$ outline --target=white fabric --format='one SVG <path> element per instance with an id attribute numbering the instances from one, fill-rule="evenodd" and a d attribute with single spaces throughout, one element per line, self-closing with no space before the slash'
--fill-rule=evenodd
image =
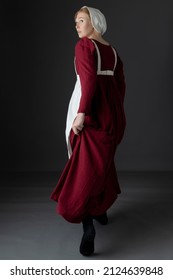
<path id="1" fill-rule="evenodd" d="M 66 130 L 65 132 L 66 136 L 66 140 L 68 152 L 68 156 L 70 157 L 72 153 L 70 142 L 70 141 L 69 137 L 73 122 L 76 117 L 79 106 L 80 99 L 81 95 L 81 87 L 79 75 L 77 75 L 77 78 L 75 86 L 69 103 L 67 115 L 66 126 Z"/>
<path id="2" fill-rule="evenodd" d="M 89 12 L 91 20 L 92 25 L 97 32 L 102 34 L 102 35 L 106 32 L 107 28 L 107 25 L 105 17 L 101 11 L 95 8 L 90 7 L 86 6 L 81 7 L 83 8 L 87 8 Z"/>

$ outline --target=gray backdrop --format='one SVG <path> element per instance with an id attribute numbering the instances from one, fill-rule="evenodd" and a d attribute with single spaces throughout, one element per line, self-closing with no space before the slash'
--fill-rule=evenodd
<path id="1" fill-rule="evenodd" d="M 108 29 L 104 37 L 115 46 L 124 62 L 127 87 L 125 103 L 125 108 L 127 120 L 127 127 L 123 141 L 117 150 L 116 164 L 118 170 L 173 170 L 173 138 L 172 125 L 173 113 L 172 106 L 173 96 L 172 75 L 173 59 L 172 55 L 173 47 L 173 0 L 159 0 L 75 1 L 69 1 L 65 0 L 61 3 L 55 0 L 47 0 L 33 1 L 0 1 L 0 20 L 2 30 L 1 45 L 1 78 L 0 89 L 1 139 L 0 147 L 1 171 L 61 171 L 67 160 L 67 155 L 64 130 L 68 103 L 75 83 L 75 74 L 73 66 L 74 47 L 78 39 L 74 26 L 74 14 L 81 6 L 86 5 L 98 8 L 104 13 L 107 19 Z"/>

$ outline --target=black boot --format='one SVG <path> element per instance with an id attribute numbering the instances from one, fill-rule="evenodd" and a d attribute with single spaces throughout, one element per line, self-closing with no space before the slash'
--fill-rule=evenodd
<path id="1" fill-rule="evenodd" d="M 80 253 L 85 256 L 88 256 L 94 253 L 94 245 L 95 233 L 95 229 L 93 223 L 93 221 L 91 217 L 87 217 L 82 221 L 84 233 L 81 241 L 80 248 Z"/>
<path id="2" fill-rule="evenodd" d="M 108 223 L 108 219 L 106 211 L 104 214 L 97 216 L 92 217 L 100 223 L 100 224 L 105 225 Z"/>

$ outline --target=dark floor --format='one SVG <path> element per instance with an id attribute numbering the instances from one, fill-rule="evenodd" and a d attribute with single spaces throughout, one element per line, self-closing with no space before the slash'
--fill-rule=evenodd
<path id="1" fill-rule="evenodd" d="M 109 218 L 109 225 L 103 226 L 95 222 L 96 233 L 95 248 L 95 254 L 88 259 L 98 259 L 107 260 L 111 259 L 120 260 L 173 260 L 173 172 L 119 172 L 118 175 L 121 187 L 122 193 L 108 212 Z M 12 173 L 10 174 L 1 174 L 0 199 L 0 259 L 23 260 L 58 260 L 87 259 L 79 254 L 79 246 L 82 234 L 82 229 L 81 224 L 72 224 L 65 221 L 62 217 L 57 215 L 55 209 L 56 203 L 50 199 L 50 195 L 60 175 L 53 173 Z"/>

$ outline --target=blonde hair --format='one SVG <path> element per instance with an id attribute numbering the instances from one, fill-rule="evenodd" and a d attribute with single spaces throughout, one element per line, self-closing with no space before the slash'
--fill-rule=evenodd
<path id="1" fill-rule="evenodd" d="M 87 8 L 86 7 L 82 8 L 84 7 L 81 8 L 75 13 L 74 18 L 75 20 L 79 12 L 83 12 L 87 14 L 91 20 L 90 15 L 90 14 Z"/>

